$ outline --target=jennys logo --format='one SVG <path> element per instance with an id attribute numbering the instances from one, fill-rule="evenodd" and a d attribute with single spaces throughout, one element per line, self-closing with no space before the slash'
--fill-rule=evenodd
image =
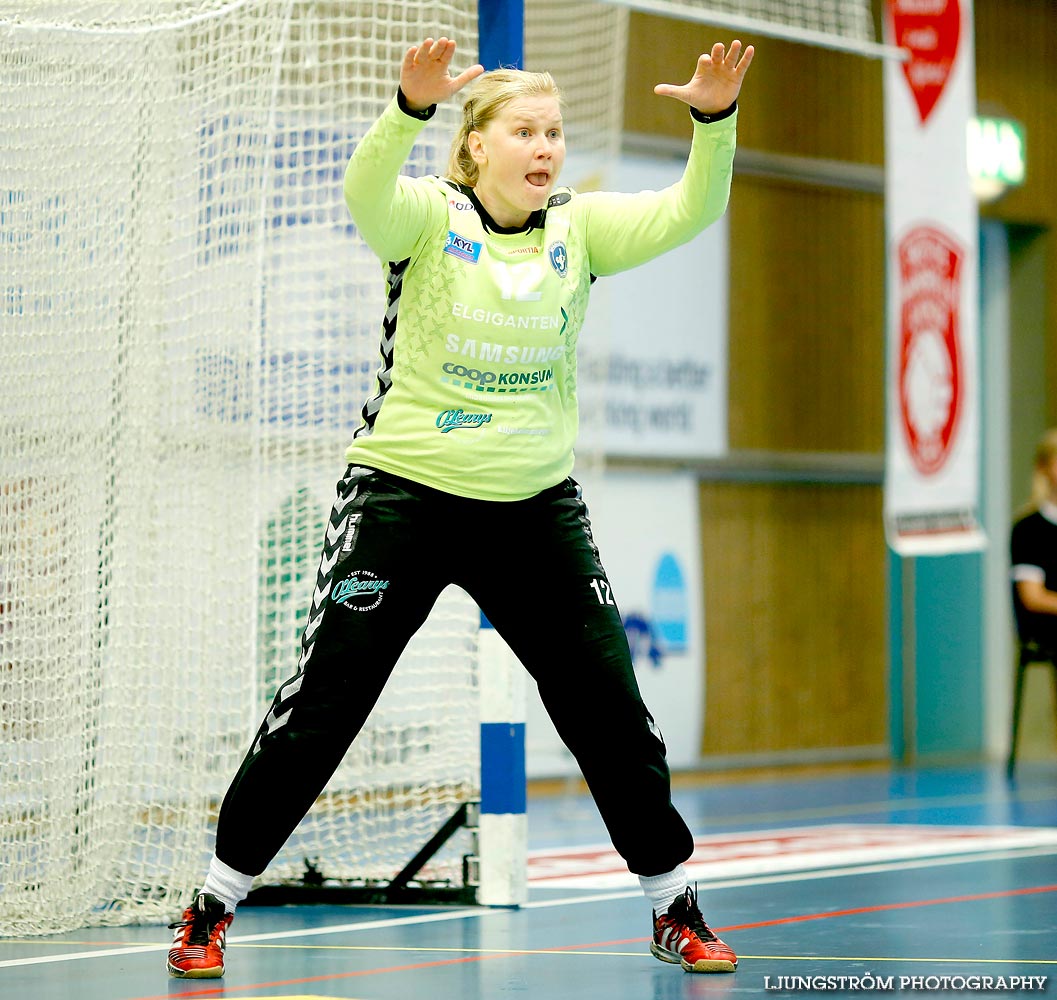
<path id="1" fill-rule="evenodd" d="M 452 255 L 463 261 L 474 264 L 478 263 L 482 247 L 482 244 L 457 234 L 449 229 L 444 253 Z"/>
<path id="2" fill-rule="evenodd" d="M 331 596 L 332 602 L 339 603 L 352 610 L 363 612 L 372 610 L 380 604 L 391 581 L 381 579 L 374 573 L 368 570 L 355 570 L 346 577 L 338 582 Z"/>
<path id="3" fill-rule="evenodd" d="M 468 413 L 461 409 L 441 411 L 436 418 L 436 425 L 442 433 L 447 433 L 453 430 L 462 428 L 477 429 L 492 420 L 492 413 Z"/>

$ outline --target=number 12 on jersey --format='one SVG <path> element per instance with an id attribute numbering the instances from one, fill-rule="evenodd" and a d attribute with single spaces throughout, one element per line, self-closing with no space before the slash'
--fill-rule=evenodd
<path id="1" fill-rule="evenodd" d="M 594 590 L 599 603 L 603 605 L 615 605 L 615 601 L 613 597 L 610 585 L 605 579 L 596 579 L 591 580 L 591 586 Z"/>

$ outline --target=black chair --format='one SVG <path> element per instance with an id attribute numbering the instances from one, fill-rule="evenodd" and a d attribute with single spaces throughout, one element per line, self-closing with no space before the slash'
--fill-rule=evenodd
<path id="1" fill-rule="evenodd" d="M 1034 641 L 1029 639 L 1018 641 L 1018 646 L 1015 670 L 1011 742 L 1007 766 L 1007 778 L 1012 779 L 1015 767 L 1025 676 L 1028 667 L 1034 664 L 1050 665 L 1054 670 L 1056 684 L 1057 682 L 1057 651 L 1044 648 Z"/>

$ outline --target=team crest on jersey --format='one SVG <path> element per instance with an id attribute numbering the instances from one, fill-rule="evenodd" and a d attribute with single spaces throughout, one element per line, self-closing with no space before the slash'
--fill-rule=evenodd
<path id="1" fill-rule="evenodd" d="M 477 264 L 483 244 L 457 234 L 449 229 L 444 253 L 449 254 L 469 263 Z"/>
<path id="2" fill-rule="evenodd" d="M 566 246 L 562 241 L 556 241 L 549 246 L 548 251 L 548 257 L 552 266 L 562 279 L 566 276 L 568 268 L 568 258 Z"/>

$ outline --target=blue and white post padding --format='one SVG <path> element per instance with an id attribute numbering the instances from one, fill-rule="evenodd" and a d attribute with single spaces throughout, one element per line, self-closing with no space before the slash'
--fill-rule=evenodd
<path id="1" fill-rule="evenodd" d="M 477 901 L 483 905 L 516 906 L 527 902 L 527 853 L 525 729 L 525 671 L 505 642 L 482 614 L 479 641 L 481 796 L 479 828 L 480 881 Z"/>

